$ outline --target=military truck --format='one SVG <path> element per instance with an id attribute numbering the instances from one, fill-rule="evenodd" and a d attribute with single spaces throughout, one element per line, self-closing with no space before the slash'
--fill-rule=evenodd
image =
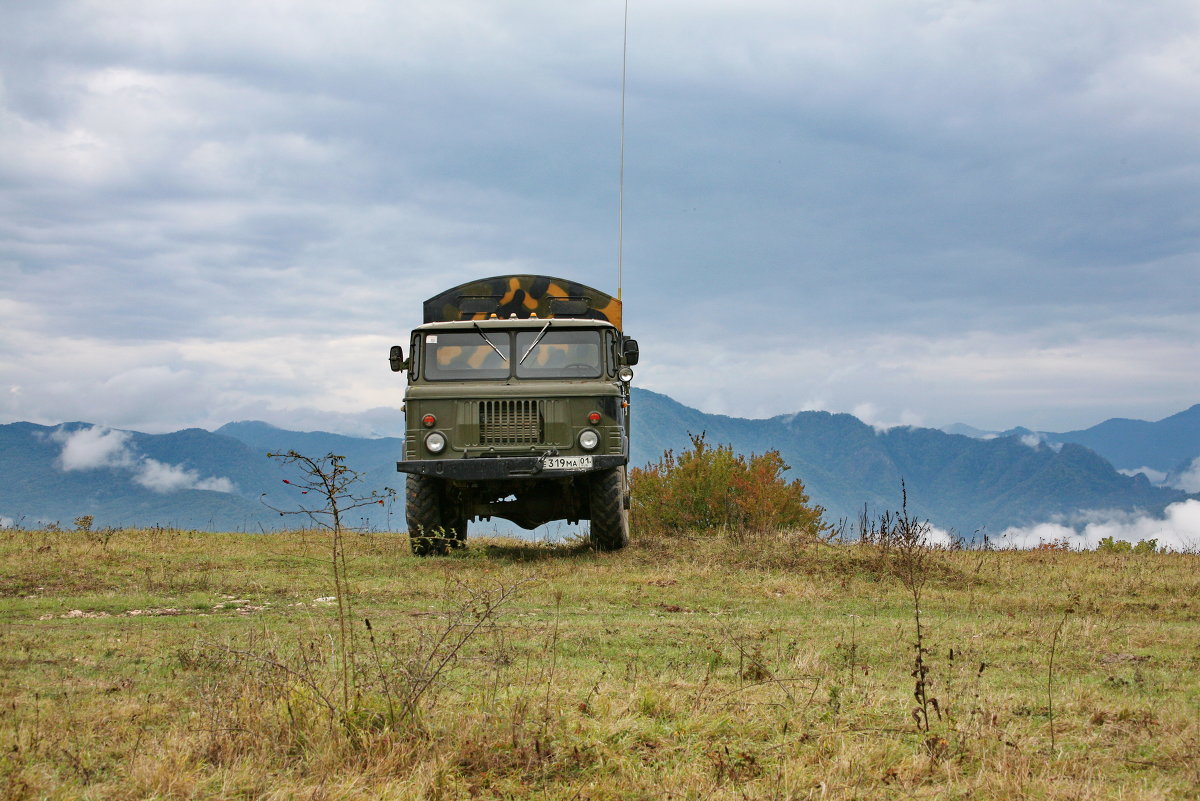
<path id="1" fill-rule="evenodd" d="M 472 281 L 442 292 L 424 303 L 424 323 L 412 332 L 407 359 L 401 346 L 391 347 L 390 369 L 407 372 L 404 457 L 396 469 L 406 474 L 406 514 L 413 551 L 419 555 L 442 553 L 465 542 L 469 521 L 501 517 L 529 530 L 556 519 L 574 523 L 588 519 L 592 543 L 599 550 L 617 550 L 628 544 L 630 385 L 639 356 L 638 342 L 623 335 L 621 301 L 595 288 L 549 276 L 510 275 Z"/>

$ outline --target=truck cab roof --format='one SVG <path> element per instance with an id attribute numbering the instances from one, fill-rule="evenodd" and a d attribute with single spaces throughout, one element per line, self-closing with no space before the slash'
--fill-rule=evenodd
<path id="1" fill-rule="evenodd" d="M 499 329 L 510 330 L 539 330 L 549 323 L 551 328 L 592 329 L 617 328 L 613 324 L 605 320 L 589 319 L 529 317 L 524 319 L 516 318 L 502 318 L 497 317 L 480 320 L 468 320 L 442 321 L 426 323 L 415 328 L 413 332 L 435 331 L 474 331 L 476 326 L 485 330 L 495 330 Z"/>

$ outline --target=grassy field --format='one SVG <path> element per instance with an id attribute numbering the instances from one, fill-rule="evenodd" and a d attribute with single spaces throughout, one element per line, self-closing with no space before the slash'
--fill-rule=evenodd
<path id="1" fill-rule="evenodd" d="M 1200 556 L 1184 554 L 932 551 L 922 554 L 921 667 L 916 664 L 915 604 L 896 551 L 868 545 L 828 545 L 777 535 L 754 539 L 641 537 L 619 554 L 482 539 L 448 557 L 414 559 L 403 535 L 349 535 L 346 540 L 347 591 L 336 592 L 327 534 L 238 535 L 153 530 L 114 533 L 4 531 L 0 550 L 0 795 L 4 798 L 526 798 L 567 799 L 1196 798 L 1200 788 Z M 927 731 L 914 692 L 914 672 L 924 672 Z"/>

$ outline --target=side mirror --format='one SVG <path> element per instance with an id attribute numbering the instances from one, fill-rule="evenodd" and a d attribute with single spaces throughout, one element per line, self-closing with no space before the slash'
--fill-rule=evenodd
<path id="1" fill-rule="evenodd" d="M 393 372 L 400 372 L 407 369 L 408 365 L 403 355 L 402 346 L 396 345 L 391 347 L 389 357 L 390 367 Z"/>
<path id="2" fill-rule="evenodd" d="M 635 339 L 625 338 L 623 342 L 623 354 L 625 362 L 631 366 L 637 365 L 639 360 L 639 348 L 638 343 Z"/>

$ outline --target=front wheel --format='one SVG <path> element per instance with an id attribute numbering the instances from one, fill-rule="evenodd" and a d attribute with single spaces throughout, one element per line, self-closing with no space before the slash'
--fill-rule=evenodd
<path id="1" fill-rule="evenodd" d="M 452 547 L 459 547 L 465 539 L 467 531 L 466 517 L 459 514 L 446 497 L 442 483 L 436 479 L 416 474 L 409 474 L 406 479 L 406 516 L 412 550 L 418 556 L 444 554 Z"/>
<path id="2" fill-rule="evenodd" d="M 627 487 L 625 466 L 599 472 L 592 477 L 590 488 L 590 535 L 593 546 L 602 551 L 614 551 L 625 547 L 629 541 L 629 514 L 625 501 Z"/>

